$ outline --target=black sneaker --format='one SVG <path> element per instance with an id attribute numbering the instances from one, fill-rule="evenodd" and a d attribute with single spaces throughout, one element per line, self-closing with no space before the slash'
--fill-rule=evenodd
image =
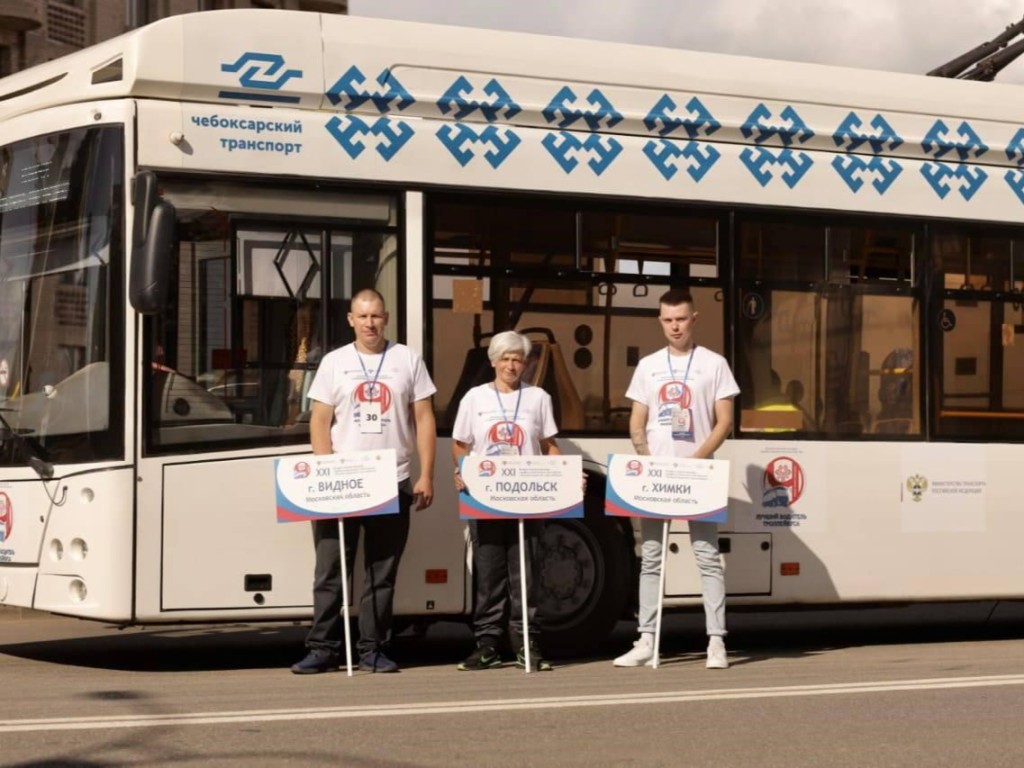
<path id="1" fill-rule="evenodd" d="M 530 648 L 530 671 L 550 671 L 554 668 L 549 661 L 543 659 L 537 646 L 531 643 Z M 524 670 L 526 667 L 525 648 L 521 647 L 517 652 L 516 665 Z"/>
<path id="2" fill-rule="evenodd" d="M 398 664 L 385 655 L 380 649 L 364 653 L 360 658 L 359 663 L 359 669 L 365 671 L 377 673 L 391 673 L 399 671 Z"/>
<path id="3" fill-rule="evenodd" d="M 465 660 L 458 664 L 458 671 L 474 671 L 492 668 L 500 666 L 502 662 L 500 656 L 495 647 L 485 643 L 481 643 L 477 647 Z"/>
<path id="4" fill-rule="evenodd" d="M 336 670 L 340 665 L 340 659 L 338 653 L 326 648 L 312 648 L 305 658 L 291 666 L 291 672 L 295 674 L 316 674 Z"/>

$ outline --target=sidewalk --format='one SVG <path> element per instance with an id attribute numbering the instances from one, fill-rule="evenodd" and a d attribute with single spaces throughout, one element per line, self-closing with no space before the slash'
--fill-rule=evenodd
<path id="1" fill-rule="evenodd" d="M 0 622 L 13 620 L 37 618 L 43 618 L 49 616 L 47 613 L 25 608 L 4 605 L 0 605 Z"/>

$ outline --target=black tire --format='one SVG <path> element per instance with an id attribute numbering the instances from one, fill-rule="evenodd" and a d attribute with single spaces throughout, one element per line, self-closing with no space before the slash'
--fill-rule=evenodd
<path id="1" fill-rule="evenodd" d="M 623 615 L 636 589 L 632 537 L 618 519 L 603 517 L 603 499 L 587 498 L 588 516 L 583 520 L 548 520 L 537 553 L 538 584 L 536 588 L 544 652 L 553 656 L 584 655 L 597 649 Z"/>

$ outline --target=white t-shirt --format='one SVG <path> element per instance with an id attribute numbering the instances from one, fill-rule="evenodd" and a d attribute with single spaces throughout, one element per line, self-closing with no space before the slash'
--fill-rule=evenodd
<path id="1" fill-rule="evenodd" d="M 710 434 L 714 425 L 714 407 L 717 400 L 733 397 L 739 393 L 739 388 L 725 358 L 704 347 L 695 346 L 688 355 L 669 357 L 669 348 L 665 347 L 641 359 L 638 364 L 626 393 L 626 398 L 648 406 L 646 433 L 652 455 L 690 457 Z M 687 420 L 692 422 L 692 439 L 673 439 L 673 412 L 688 411 Z"/>
<path id="2" fill-rule="evenodd" d="M 398 481 L 408 479 L 410 454 L 416 438 L 413 416 L 413 403 L 430 397 L 436 390 L 420 355 L 403 344 L 389 342 L 385 353 L 369 355 L 358 352 L 354 344 L 348 344 L 325 355 L 318 368 L 308 394 L 311 399 L 334 407 L 335 420 L 331 430 L 332 451 L 337 452 L 391 448 L 396 449 Z M 367 402 L 380 402 L 381 431 L 376 434 L 363 433 L 360 422 L 361 405 Z"/>
<path id="3" fill-rule="evenodd" d="M 492 383 L 471 388 L 461 400 L 452 431 L 452 438 L 470 446 L 471 455 L 537 455 L 541 453 L 540 440 L 556 436 L 558 429 L 554 420 L 551 396 L 540 387 L 522 385 L 518 390 L 499 394 Z"/>

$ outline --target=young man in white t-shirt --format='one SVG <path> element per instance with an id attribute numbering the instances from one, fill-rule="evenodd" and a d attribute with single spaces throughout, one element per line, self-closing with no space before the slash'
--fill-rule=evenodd
<path id="1" fill-rule="evenodd" d="M 355 342 L 328 353 L 321 362 L 307 396 L 312 400 L 310 432 L 313 453 L 320 455 L 392 447 L 397 455 L 400 514 L 357 518 L 344 520 L 347 561 L 351 569 L 359 534 L 363 530 L 366 572 L 359 613 L 359 668 L 373 672 L 394 672 L 399 668 L 385 653 L 390 640 L 395 579 L 408 534 L 410 509 L 414 501 L 421 510 L 432 504 L 436 430 L 431 398 L 436 389 L 419 354 L 402 344 L 387 341 L 384 334 L 388 319 L 383 297 L 376 290 L 366 289 L 353 296 L 348 321 L 355 333 Z M 290 668 L 297 674 L 312 674 L 336 669 L 340 663 L 345 618 L 341 614 L 343 601 L 338 520 L 312 522 L 316 556 L 313 623 L 306 640 L 308 655 Z M 420 474 L 414 486 L 410 482 L 410 456 L 414 446 L 418 454 Z"/>
<path id="2" fill-rule="evenodd" d="M 625 396 L 633 402 L 628 429 L 635 451 L 641 455 L 711 458 L 732 430 L 735 397 L 740 391 L 725 358 L 694 342 L 694 328 L 698 314 L 688 291 L 677 289 L 665 293 L 659 300 L 659 321 L 668 345 L 640 360 Z M 724 571 L 718 547 L 718 524 L 705 521 L 688 521 L 692 547 L 701 576 L 702 592 L 709 640 L 706 667 L 713 669 L 727 668 Z M 641 521 L 642 547 L 638 621 L 640 636 L 631 650 L 614 660 L 614 666 L 633 667 L 650 663 L 654 654 L 654 634 L 660 585 L 663 521 L 644 517 Z"/>

